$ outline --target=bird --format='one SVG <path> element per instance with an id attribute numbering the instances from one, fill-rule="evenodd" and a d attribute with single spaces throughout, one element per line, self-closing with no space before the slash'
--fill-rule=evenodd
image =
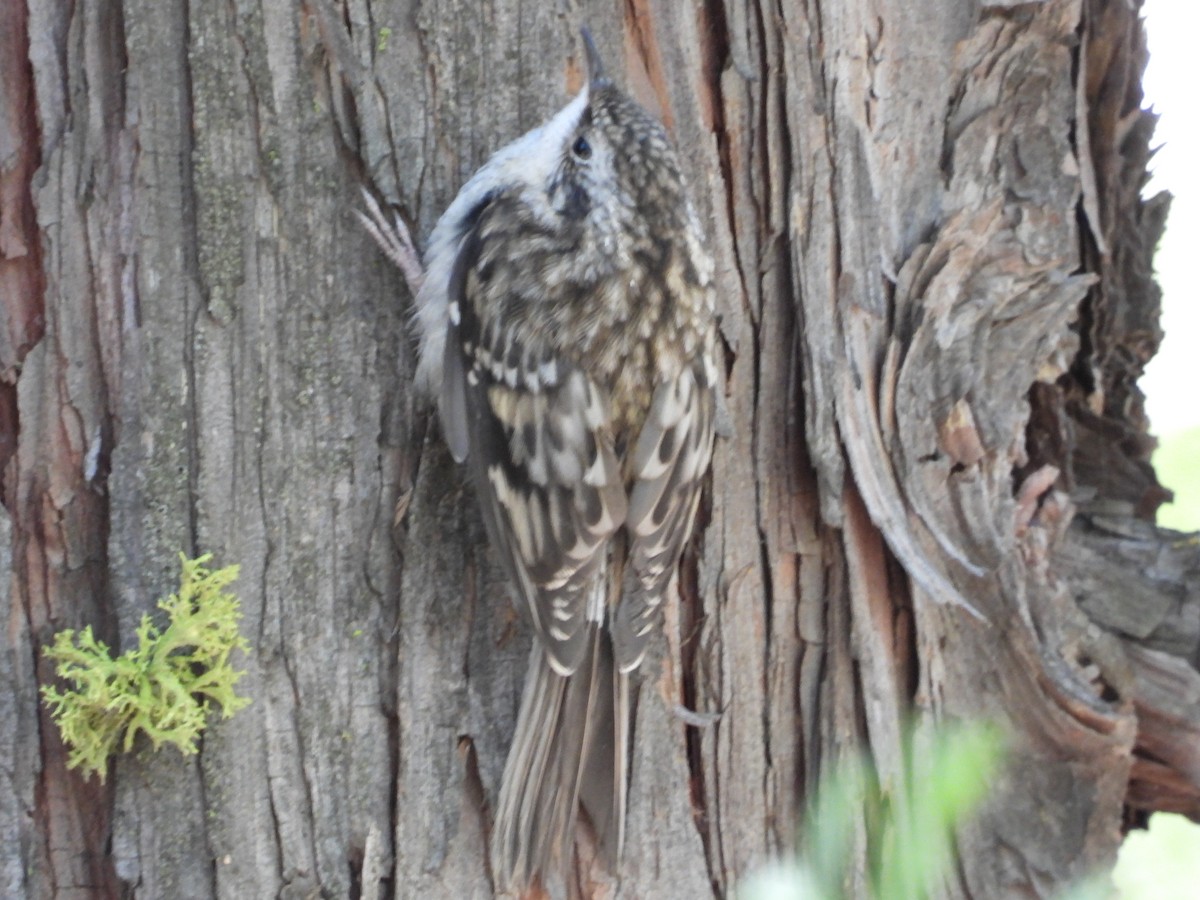
<path id="1" fill-rule="evenodd" d="M 495 805 L 491 833 L 491 871 L 498 894 L 520 895 L 562 866 L 582 809 L 609 865 L 617 870 L 623 851 L 636 683 L 692 531 L 711 459 L 724 374 L 717 327 L 714 264 L 676 152 L 662 125 L 609 77 L 589 30 L 582 29 L 588 77 L 580 92 L 547 121 L 494 153 L 461 189 L 429 234 L 422 267 L 403 223 L 384 216 L 368 194 L 365 225 L 415 288 L 419 355 L 416 379 L 437 401 L 442 432 L 453 458 L 468 467 L 491 543 L 514 591 L 516 608 L 535 635 L 515 730 Z"/>

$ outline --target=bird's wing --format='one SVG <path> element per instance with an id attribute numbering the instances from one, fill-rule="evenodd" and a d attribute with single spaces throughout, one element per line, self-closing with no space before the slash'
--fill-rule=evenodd
<path id="1" fill-rule="evenodd" d="M 626 518 L 629 541 L 629 570 L 612 625 L 616 662 L 621 672 L 629 672 L 641 663 L 664 596 L 693 524 L 704 478 L 712 455 L 719 373 L 711 352 L 714 337 L 710 334 L 705 353 L 672 378 L 660 382 L 653 395 L 649 412 L 626 466 L 633 479 Z"/>
<path id="2" fill-rule="evenodd" d="M 627 500 L 612 442 L 607 396 L 582 370 L 544 344 L 535 348 L 514 329 L 488 320 L 486 285 L 477 270 L 481 239 L 478 221 L 464 238 L 450 283 L 450 318 L 441 406 L 447 440 L 456 456 L 469 458 L 491 539 L 520 594 L 519 605 L 531 621 L 553 667 L 561 674 L 571 674 L 585 658 L 587 623 L 604 619 L 605 581 L 596 577 L 607 556 L 609 537 L 624 523 Z"/>

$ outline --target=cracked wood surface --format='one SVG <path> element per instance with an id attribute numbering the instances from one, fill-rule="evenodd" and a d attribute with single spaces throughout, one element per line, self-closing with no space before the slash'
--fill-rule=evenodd
<path id="1" fill-rule="evenodd" d="M 1167 199 L 1139 200 L 1154 117 L 1140 110 L 1144 42 L 1136 10 L 1099 0 L 782 3 L 641 0 L 612 6 L 258 0 L 79 4 L 54 1 L 0 9 L 0 574 L 5 639 L 0 659 L 0 777 L 0 894 L 6 897 L 489 897 L 485 844 L 529 650 L 469 494 L 411 382 L 408 297 L 353 216 L 361 180 L 395 203 L 420 237 L 487 155 L 556 109 L 581 80 L 577 26 L 587 20 L 610 67 L 673 131 L 717 257 L 733 434 L 718 445 L 709 493 L 637 714 L 626 856 L 619 885 L 601 871 L 584 836 L 558 895 L 639 897 L 726 896 L 764 859 L 793 849 L 804 800 L 837 760 L 867 747 L 886 786 L 900 777 L 902 728 L 989 714 L 1013 732 L 1013 757 L 980 817 L 962 827 L 945 897 L 1048 896 L 1113 854 L 1122 826 L 1158 808 L 1200 816 L 1200 549 L 1149 524 L 1160 500 L 1136 378 L 1160 339 L 1150 263 Z M 89 624 L 121 644 L 172 583 L 179 549 L 240 563 L 250 707 L 207 732 L 198 758 L 142 752 L 116 760 L 104 785 L 71 774 L 35 690 L 51 673 L 37 655 L 55 630 Z M 847 892 L 864 892 L 864 816 Z"/>

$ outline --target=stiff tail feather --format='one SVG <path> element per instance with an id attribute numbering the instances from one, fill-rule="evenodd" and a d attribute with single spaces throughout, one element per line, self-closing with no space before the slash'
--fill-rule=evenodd
<path id="1" fill-rule="evenodd" d="M 579 805 L 586 811 L 605 856 L 613 863 L 619 860 L 623 844 L 628 776 L 629 733 L 632 713 L 630 675 L 620 673 L 614 665 L 611 638 L 606 629 L 592 625 L 589 651 L 578 671 L 566 677 L 553 671 L 538 641 L 534 643 L 513 742 L 503 775 L 491 839 L 492 874 L 498 894 L 520 895 L 570 849 Z"/>

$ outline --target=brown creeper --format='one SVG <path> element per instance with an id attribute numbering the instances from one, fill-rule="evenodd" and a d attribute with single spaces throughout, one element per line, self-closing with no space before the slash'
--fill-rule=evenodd
<path id="1" fill-rule="evenodd" d="M 572 833 L 581 804 L 605 849 L 619 860 L 624 828 L 630 731 L 635 694 L 630 678 L 641 663 L 691 529 L 712 452 L 719 377 L 711 261 L 675 155 L 661 126 L 606 77 L 593 43 L 585 30 L 590 78 L 581 93 L 549 121 L 497 152 L 467 183 L 437 224 L 427 245 L 425 278 L 417 297 L 421 344 L 419 376 L 438 396 L 443 431 L 454 457 L 469 464 L 491 539 L 516 590 L 517 606 L 537 633 L 516 729 L 500 790 L 492 838 L 492 866 L 498 892 L 520 892 L 545 872 Z"/>

